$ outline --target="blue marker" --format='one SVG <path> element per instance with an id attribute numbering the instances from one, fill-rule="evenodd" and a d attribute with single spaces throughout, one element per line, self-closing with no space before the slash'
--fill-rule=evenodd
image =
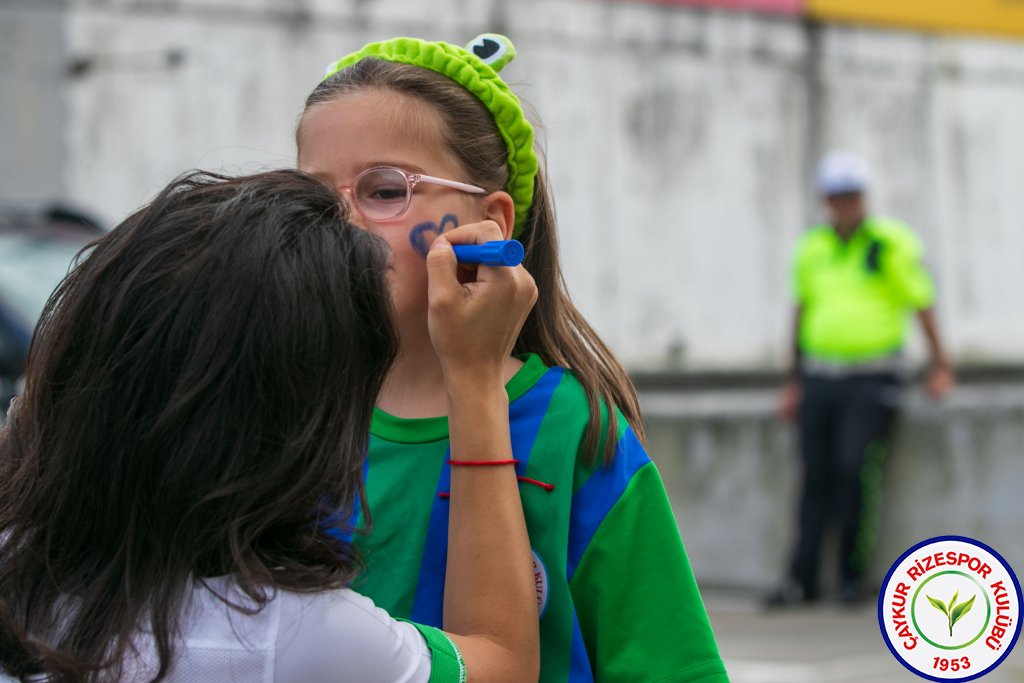
<path id="1" fill-rule="evenodd" d="M 472 264 L 481 264 L 493 266 L 515 266 L 521 264 L 525 253 L 523 245 L 518 240 L 497 240 L 478 245 L 452 245 L 459 263 Z"/>

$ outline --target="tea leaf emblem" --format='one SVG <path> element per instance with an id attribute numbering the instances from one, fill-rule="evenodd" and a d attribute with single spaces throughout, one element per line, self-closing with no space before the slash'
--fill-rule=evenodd
<path id="1" fill-rule="evenodd" d="M 940 600 L 927 595 L 926 596 L 930 603 L 937 609 L 943 612 L 947 617 L 949 634 L 952 638 L 953 625 L 968 613 L 975 603 L 976 595 L 961 603 L 957 604 L 959 593 L 957 590 L 950 600 L 948 606 Z"/>

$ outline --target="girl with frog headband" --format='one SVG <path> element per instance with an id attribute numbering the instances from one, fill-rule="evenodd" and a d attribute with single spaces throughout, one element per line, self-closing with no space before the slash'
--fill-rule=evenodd
<path id="1" fill-rule="evenodd" d="M 325 179 L 350 199 L 352 222 L 384 238 L 391 247 L 391 289 L 401 349 L 377 398 L 365 473 L 372 523 L 361 518 L 357 538 L 368 568 L 352 586 L 394 614 L 421 623 L 441 626 L 446 608 L 446 561 L 452 468 L 445 398 L 445 373 L 429 341 L 425 258 L 433 239 L 457 226 L 480 225 L 525 244 L 524 265 L 538 284 L 538 299 L 503 366 L 513 450 L 532 551 L 541 636 L 541 682 L 574 681 L 727 681 L 726 674 L 660 476 L 645 451 L 637 394 L 626 371 L 570 301 L 560 270 L 553 205 L 521 104 L 497 73 L 516 55 L 513 45 L 504 35 L 484 34 L 465 47 L 404 37 L 372 43 L 330 65 L 324 78 L 309 96 L 297 130 L 298 168 Z M 462 277 L 472 278 L 472 269 L 463 266 Z"/>

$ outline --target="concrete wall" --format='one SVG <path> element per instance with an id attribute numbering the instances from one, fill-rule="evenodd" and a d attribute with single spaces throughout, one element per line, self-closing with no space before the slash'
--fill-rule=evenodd
<path id="1" fill-rule="evenodd" d="M 773 368 L 781 365 L 785 356 L 788 259 L 792 242 L 818 211 L 808 184 L 818 153 L 837 145 L 862 150 L 877 169 L 876 209 L 907 219 L 922 235 L 940 288 L 940 315 L 956 358 L 975 363 L 1024 361 L 1024 233 L 1016 226 L 1024 201 L 1014 184 L 1024 171 L 1024 44 L 971 37 L 941 37 L 845 27 L 813 27 L 786 18 L 635 3 L 558 0 L 500 0 L 347 0 L 53 0 L 52 7 L 65 6 L 66 31 L 28 37 L 27 30 L 46 13 L 4 13 L 3 30 L 33 44 L 27 53 L 47 64 L 31 72 L 55 125 L 0 90 L 0 112 L 18 115 L 17 134 L 1 133 L 28 150 L 53 145 L 45 154 L 18 153 L 51 169 L 59 158 L 62 182 L 48 187 L 6 160 L 0 170 L 4 193 L 28 198 L 61 191 L 114 222 L 153 194 L 166 181 L 189 167 L 247 170 L 293 164 L 292 131 L 303 100 L 328 61 L 371 40 L 405 33 L 463 41 L 484 30 L 505 31 L 517 42 L 520 55 L 505 75 L 541 115 L 561 223 L 568 282 L 581 308 L 633 369 Z M 22 60 L 5 82 L 23 81 L 31 64 Z M 919 357 L 922 344 L 916 336 L 911 349 Z M 57 92 L 63 107 L 52 113 Z"/>
<path id="2" fill-rule="evenodd" d="M 1024 43 L 803 24 L 784 18 L 595 0 L 8 0 L 0 10 L 0 202 L 34 203 L 68 197 L 115 223 L 184 169 L 194 167 L 246 171 L 293 164 L 292 132 L 305 97 L 328 62 L 370 40 L 405 34 L 464 41 L 485 30 L 506 32 L 521 54 L 504 75 L 540 114 L 560 219 L 567 280 L 581 308 L 632 368 L 657 370 L 768 369 L 782 365 L 786 341 L 787 265 L 792 242 L 818 212 L 809 181 L 816 156 L 833 145 L 859 149 L 870 158 L 878 177 L 875 207 L 909 221 L 923 235 L 940 290 L 940 316 L 954 354 L 960 361 L 1024 363 L 1024 194 L 1015 186 L 1024 171 Z M 772 420 L 770 392 L 694 393 L 646 397 L 653 454 L 662 469 L 698 573 L 706 582 L 757 587 L 776 578 L 789 542 L 796 469 L 791 433 Z M 963 532 L 989 541 L 1023 567 L 1024 510 L 1014 486 L 1024 479 L 1020 388 L 1003 402 L 994 390 L 967 387 L 947 407 L 913 406 L 889 473 L 881 562 L 928 534 Z"/>
<path id="3" fill-rule="evenodd" d="M 794 538 L 800 471 L 793 429 L 773 416 L 774 392 L 754 390 L 720 390 L 668 394 L 647 393 L 642 396 L 651 453 L 661 472 L 698 580 L 705 585 L 764 589 L 782 578 Z M 908 395 L 896 442 L 884 468 L 880 535 L 871 577 L 880 583 L 890 565 L 904 551 L 921 540 L 940 535 L 967 535 L 993 546 L 1013 567 L 1024 567 L 1024 502 L 1019 489 L 1024 477 L 1024 389 L 1020 385 L 989 383 L 964 386 L 949 400 L 937 405 L 912 392 Z M 836 581 L 835 559 L 823 559 L 822 579 L 825 584 Z"/>
<path id="4" fill-rule="evenodd" d="M 32 209 L 48 200 L 66 195 L 70 190 L 66 175 L 68 118 L 64 72 L 66 62 L 64 29 L 65 13 L 57 3 L 44 0 L 34 3 L 11 1 L 0 4 L 0 209 L 11 207 Z"/>

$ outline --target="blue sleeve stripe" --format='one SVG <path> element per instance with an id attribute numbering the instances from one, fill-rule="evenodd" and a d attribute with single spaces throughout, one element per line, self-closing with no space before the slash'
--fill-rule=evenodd
<path id="1" fill-rule="evenodd" d="M 519 476 L 525 473 L 540 428 L 554 394 L 564 375 L 564 371 L 558 367 L 550 369 L 538 380 L 534 386 L 509 406 L 509 416 L 512 448 L 514 457 L 520 461 L 516 468 Z"/>
<path id="2" fill-rule="evenodd" d="M 613 462 L 608 466 L 599 466 L 573 497 L 570 521 L 567 567 L 567 579 L 571 580 L 578 564 L 598 528 L 610 510 L 618 501 L 636 472 L 651 460 L 631 428 L 627 428 L 617 444 Z"/>
<path id="3" fill-rule="evenodd" d="M 435 495 L 430 516 L 414 601 L 410 616 L 411 621 L 441 628 L 448 544 L 449 506 L 447 501 Z M 562 378 L 564 372 L 559 368 L 551 368 L 526 393 L 510 404 L 509 410 L 513 456 L 521 461 L 516 472 L 521 475 L 525 470 L 544 416 L 552 397 Z M 437 487 L 437 493 L 449 493 L 451 478 L 450 466 L 446 462 L 442 468 Z M 450 459 L 450 446 L 445 458 Z"/>
<path id="4" fill-rule="evenodd" d="M 583 638 L 576 610 L 573 608 L 573 625 L 570 664 L 570 669 L 567 683 L 594 683 L 594 679 L 589 658 Z"/>

